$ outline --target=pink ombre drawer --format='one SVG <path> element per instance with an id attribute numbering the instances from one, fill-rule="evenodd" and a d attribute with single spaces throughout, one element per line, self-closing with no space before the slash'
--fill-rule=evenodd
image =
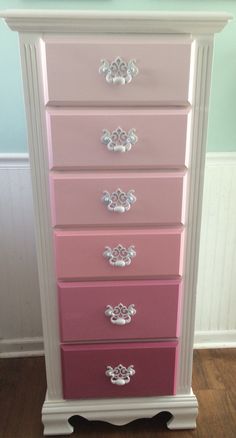
<path id="1" fill-rule="evenodd" d="M 178 336 L 180 282 L 175 280 L 161 281 L 148 280 L 142 281 L 120 281 L 65 283 L 58 283 L 60 316 L 61 338 L 62 342 L 71 342 L 84 340 L 121 339 L 174 338 Z"/>
<path id="2" fill-rule="evenodd" d="M 102 173 L 80 173 L 82 174 L 51 173 L 51 179 L 52 219 L 53 225 L 60 226 L 116 225 L 163 224 L 179 224 L 184 222 L 184 207 L 185 203 L 183 199 L 184 195 L 183 187 L 184 183 L 184 173 L 106 173 Z M 107 199 L 103 198 L 105 192 Z"/>
<path id="3" fill-rule="evenodd" d="M 189 87 L 192 42 L 190 37 L 181 36 L 177 37 L 167 36 L 146 36 L 99 35 L 93 36 L 81 35 L 79 36 L 47 36 L 42 46 L 45 90 L 45 103 L 52 105 L 111 105 L 115 106 L 127 104 L 134 105 L 186 105 L 191 99 Z M 121 72 L 118 66 L 119 56 L 127 65 L 129 61 L 136 60 L 136 65 L 139 70 L 138 74 L 128 83 L 117 85 L 117 83 L 108 83 L 106 79 L 107 73 L 103 74 L 99 72 L 103 60 L 107 60 L 109 64 L 116 62 L 117 72 Z"/>
<path id="4" fill-rule="evenodd" d="M 56 270 L 58 279 L 77 279 L 81 280 L 85 279 L 132 278 L 154 278 L 160 276 L 177 276 L 182 274 L 182 267 L 183 234 L 180 229 L 169 229 L 162 228 L 158 229 L 130 229 L 75 231 L 55 231 L 55 241 Z"/>
<path id="5" fill-rule="evenodd" d="M 115 397 L 150 396 L 171 395 L 175 394 L 177 342 L 165 342 L 161 343 L 147 342 L 145 343 L 109 344 L 91 345 L 65 345 L 61 346 L 62 360 L 63 393 L 64 399 Z M 111 376 L 106 375 L 107 367 L 112 367 L 108 370 L 112 373 L 118 365 L 125 367 L 123 379 L 119 379 L 120 383 L 124 383 L 122 386 L 111 382 L 111 379 L 116 382 L 118 380 Z M 132 371 L 128 368 L 132 365 Z"/>
<path id="6" fill-rule="evenodd" d="M 125 168 L 141 169 L 148 168 L 174 168 L 188 166 L 187 124 L 189 109 L 142 109 L 138 110 L 130 109 L 95 109 L 87 110 L 49 109 L 47 114 L 50 169 L 82 168 L 110 169 Z M 119 127 L 127 133 L 135 128 L 137 138 L 129 148 L 119 132 L 116 142 L 112 144 L 112 133 L 116 132 Z M 109 131 L 110 137 L 107 143 L 103 140 L 103 130 Z M 120 142 L 122 147 L 119 149 Z M 125 152 L 118 151 L 125 150 Z"/>

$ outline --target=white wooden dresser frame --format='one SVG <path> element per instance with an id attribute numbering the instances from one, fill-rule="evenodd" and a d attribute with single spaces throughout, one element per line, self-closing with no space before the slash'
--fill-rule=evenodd
<path id="1" fill-rule="evenodd" d="M 162 411 L 169 411 L 173 415 L 168 424 L 168 429 L 182 429 L 195 428 L 198 409 L 197 400 L 191 389 L 193 341 L 200 225 L 207 125 L 207 120 L 214 34 L 222 30 L 231 17 L 226 13 L 181 12 L 177 13 L 148 11 L 144 12 L 78 11 L 60 11 L 13 10 L 0 12 L 11 29 L 19 32 L 28 130 L 29 147 L 33 189 L 37 250 L 43 324 L 47 382 L 47 395 L 41 412 L 45 435 L 68 434 L 73 433 L 73 428 L 68 421 L 73 415 L 80 415 L 90 420 L 104 420 L 116 425 L 123 425 L 137 418 L 152 417 Z M 191 35 L 195 42 L 195 51 L 191 64 L 191 86 L 193 90 L 193 109 L 190 128 L 188 133 L 192 148 L 191 168 L 189 186 L 188 234 L 185 243 L 184 279 L 186 291 L 182 309 L 182 334 L 180 338 L 179 363 L 177 382 L 177 395 L 171 396 L 113 399 L 63 400 L 62 387 L 57 295 L 54 269 L 48 185 L 48 160 L 43 97 L 43 81 L 40 67 L 39 52 L 40 38 L 45 34 L 140 34 L 154 34 Z"/>

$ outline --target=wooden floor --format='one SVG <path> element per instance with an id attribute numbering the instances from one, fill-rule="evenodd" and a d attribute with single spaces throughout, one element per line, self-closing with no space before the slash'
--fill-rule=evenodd
<path id="1" fill-rule="evenodd" d="M 236 349 L 218 349 L 216 350 L 199 350 L 194 352 L 193 388 L 199 402 L 199 412 L 197 429 L 193 431 L 169 431 L 165 425 L 170 415 L 165 413 L 149 420 L 137 420 L 125 426 L 119 427 L 100 422 L 89 422 L 79 417 L 70 420 L 75 427 L 75 431 L 72 437 L 89 438 L 171 438 L 236 438 Z M 41 407 L 44 399 L 46 387 L 44 361 L 42 357 L 36 358 L 0 359 L 0 438 L 39 438 L 43 436 L 43 431 L 40 416 Z"/>

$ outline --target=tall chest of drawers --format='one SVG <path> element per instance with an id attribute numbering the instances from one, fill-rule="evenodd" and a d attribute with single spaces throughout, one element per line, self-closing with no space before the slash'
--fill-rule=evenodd
<path id="1" fill-rule="evenodd" d="M 74 431 L 68 420 L 74 415 L 121 425 L 137 418 L 154 416 L 163 410 L 173 415 L 168 424 L 169 429 L 195 428 L 198 403 L 191 389 L 192 356 L 197 266 L 207 118 L 213 39 L 214 33 L 221 30 L 229 19 L 228 14 L 202 13 L 113 12 L 13 11 L 4 15 L 11 29 L 19 30 L 26 104 L 35 212 L 36 232 L 48 389 L 42 412 L 45 435 L 68 434 Z"/>

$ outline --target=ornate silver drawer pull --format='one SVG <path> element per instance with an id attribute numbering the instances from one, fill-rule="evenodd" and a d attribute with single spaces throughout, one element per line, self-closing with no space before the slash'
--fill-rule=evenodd
<path id="1" fill-rule="evenodd" d="M 118 189 L 110 194 L 108 191 L 104 191 L 103 194 L 102 200 L 105 205 L 107 205 L 107 209 L 110 211 L 114 212 L 123 213 L 129 210 L 130 210 L 131 205 L 135 203 L 136 202 L 136 198 L 134 194 L 134 190 L 130 190 L 126 193 L 119 188 L 116 188 Z"/>
<path id="2" fill-rule="evenodd" d="M 105 373 L 106 376 L 110 377 L 110 379 L 111 383 L 120 386 L 122 386 L 129 383 L 130 381 L 130 377 L 134 375 L 135 374 L 135 370 L 133 365 L 131 365 L 127 368 L 125 367 L 121 364 L 120 363 L 117 367 L 113 368 L 111 366 L 107 366 L 107 369 Z"/>
<path id="3" fill-rule="evenodd" d="M 117 129 L 111 132 L 109 130 L 105 129 L 103 131 L 103 135 L 101 138 L 101 142 L 106 145 L 108 150 L 114 152 L 126 152 L 130 151 L 133 145 L 135 145 L 138 140 L 138 138 L 136 134 L 136 129 L 132 128 L 127 132 L 120 127 L 117 128 Z"/>
<path id="4" fill-rule="evenodd" d="M 134 77 L 138 74 L 139 71 L 136 65 L 136 60 L 134 59 L 128 61 L 128 62 L 124 61 L 119 55 L 114 61 L 110 62 L 108 60 L 104 59 L 101 60 L 101 64 L 99 68 L 99 73 L 104 75 L 107 83 L 122 85 L 130 83 Z"/>
<path id="5" fill-rule="evenodd" d="M 136 313 L 135 305 L 131 304 L 127 307 L 121 303 L 119 304 L 113 308 L 110 304 L 106 306 L 105 315 L 109 317 L 110 317 L 110 321 L 112 324 L 119 325 L 123 325 L 127 324 L 131 322 L 131 317 L 135 315 Z"/>
<path id="6" fill-rule="evenodd" d="M 135 247 L 133 246 L 128 247 L 127 249 L 120 244 L 118 246 L 112 249 L 109 247 L 105 247 L 105 250 L 103 254 L 105 258 L 107 258 L 112 266 L 119 267 L 123 267 L 128 266 L 130 265 L 132 260 L 136 255 Z"/>

